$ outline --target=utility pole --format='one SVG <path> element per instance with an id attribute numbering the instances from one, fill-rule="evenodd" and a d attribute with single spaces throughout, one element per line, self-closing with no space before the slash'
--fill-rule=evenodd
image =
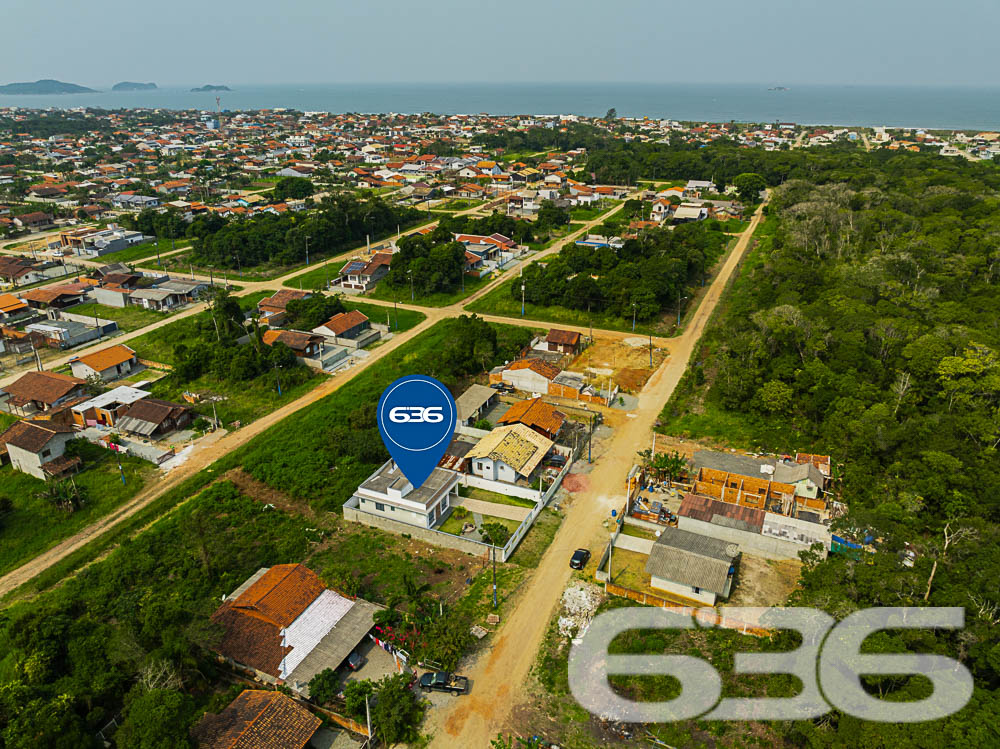
<path id="1" fill-rule="evenodd" d="M 679 289 L 678 291 L 678 296 L 677 319 L 677 327 L 680 328 L 681 322 L 681 305 L 682 301 L 689 299 L 687 296 L 681 297 Z"/>
<path id="2" fill-rule="evenodd" d="M 412 270 L 407 270 L 407 274 L 409 278 L 411 287 L 411 302 L 415 300 L 414 292 L 414 288 L 412 274 Z"/>
<path id="3" fill-rule="evenodd" d="M 492 574 L 493 582 L 492 580 L 493 594 L 493 608 L 496 609 L 498 604 L 497 595 L 496 570 L 496 547 L 491 545 L 492 565 Z"/>
<path id="4" fill-rule="evenodd" d="M 525 315 L 525 283 L 523 279 L 523 271 L 522 269 L 521 274 L 521 285 L 522 297 L 521 316 L 524 317 Z"/>
<path id="5" fill-rule="evenodd" d="M 591 413 L 590 426 L 590 430 L 588 440 L 588 464 L 592 463 L 592 450 L 591 452 L 594 427 L 594 423 L 595 415 Z"/>
<path id="6" fill-rule="evenodd" d="M 633 311 L 632 332 L 636 331 L 635 330 L 636 320 L 636 303 L 633 302 L 632 307 L 633 305 Z"/>
<path id="7" fill-rule="evenodd" d="M 653 369 L 653 352 L 652 337 L 650 332 L 649 337 L 649 352 L 650 368 Z"/>
<path id="8" fill-rule="evenodd" d="M 397 301 L 394 297 L 393 303 L 394 307 L 395 328 L 398 333 L 398 312 Z"/>
<path id="9" fill-rule="evenodd" d="M 305 238 L 305 253 L 306 265 L 309 266 L 309 244 L 310 236 L 306 235 Z"/>

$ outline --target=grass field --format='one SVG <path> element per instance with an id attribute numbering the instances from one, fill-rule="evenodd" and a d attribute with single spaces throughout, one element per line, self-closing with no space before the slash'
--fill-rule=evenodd
<path id="1" fill-rule="evenodd" d="M 460 496 L 511 506 L 527 508 L 533 508 L 536 502 L 518 497 L 509 496 L 476 487 L 459 486 L 459 492 Z"/>
<path id="2" fill-rule="evenodd" d="M 181 382 L 171 374 L 155 382 L 149 391 L 156 397 L 178 402 L 185 391 L 216 395 L 224 399 L 214 403 L 218 418 L 226 425 L 236 421 L 246 424 L 299 397 L 314 387 L 323 379 L 316 371 L 305 366 L 278 373 L 266 373 L 247 381 L 230 381 L 207 374 L 192 381 Z M 201 337 L 199 326 L 208 316 L 207 310 L 133 338 L 129 345 L 143 358 L 170 365 L 175 363 L 175 347 L 181 343 L 188 343 Z M 259 300 L 271 295 L 274 291 L 262 291 L 236 298 L 244 310 L 252 309 Z M 213 416 L 212 402 L 203 402 L 195 406 L 196 412 L 207 417 Z"/>
<path id="3" fill-rule="evenodd" d="M 413 310 L 402 309 L 362 302 L 346 296 L 343 301 L 345 306 L 348 310 L 357 309 L 367 316 L 372 322 L 385 323 L 389 324 L 392 332 L 402 332 L 410 329 L 426 319 L 426 314 Z"/>
<path id="4" fill-rule="evenodd" d="M 451 292 L 442 292 L 421 295 L 417 293 L 412 301 L 409 287 L 391 288 L 383 282 L 366 295 L 372 298 L 387 301 L 394 301 L 431 307 L 440 307 L 452 305 L 461 301 L 485 286 L 491 281 L 492 277 L 477 278 L 466 276 L 464 292 L 461 287 Z"/>
<path id="5" fill-rule="evenodd" d="M 73 479 L 85 494 L 88 501 L 79 509 L 71 513 L 58 508 L 40 495 L 46 484 L 39 479 L 15 470 L 9 465 L 0 468 L 0 497 L 11 500 L 12 510 L 0 519 L 0 574 L 10 571 L 120 506 L 138 493 L 158 470 L 151 464 L 136 457 L 122 456 L 121 462 L 126 481 L 123 486 L 114 454 L 98 446 L 87 443 L 83 453 L 83 470 Z"/>
<path id="6" fill-rule="evenodd" d="M 302 366 L 280 372 L 268 372 L 250 380 L 237 382 L 220 379 L 210 374 L 182 383 L 173 375 L 169 375 L 155 382 L 149 389 L 154 397 L 181 403 L 184 391 L 216 395 L 225 399 L 214 403 L 216 414 L 221 423 L 228 426 L 235 422 L 245 425 L 300 397 L 323 381 L 324 377 L 311 367 Z M 213 402 L 203 402 L 195 405 L 193 410 L 207 418 L 213 417 Z M 278 392 L 279 377 L 281 385 L 280 396 Z"/>
<path id="7" fill-rule="evenodd" d="M 108 306 L 96 303 L 85 303 L 74 307 L 69 311 L 73 313 L 97 317 L 103 319 L 113 320 L 118 323 L 119 329 L 124 332 L 130 332 L 165 319 L 171 313 L 153 311 L 135 305 L 122 308 Z"/>
<path id="8" fill-rule="evenodd" d="M 190 246 L 190 240 L 184 239 L 173 240 L 162 238 L 155 242 L 137 245 L 120 251 L 102 256 L 96 260 L 110 264 L 120 262 L 131 263 L 148 258 L 153 258 L 151 267 L 157 267 L 155 257 L 157 252 L 164 253 L 170 252 Z"/>
<path id="9" fill-rule="evenodd" d="M 174 363 L 174 349 L 177 344 L 186 342 L 198 336 L 198 328 L 199 322 L 208 318 L 207 310 L 203 312 L 181 319 L 132 339 L 129 344 L 141 358 L 168 364 Z M 272 290 L 256 292 L 236 298 L 244 310 L 251 310 L 261 299 L 273 295 Z"/>
<path id="10" fill-rule="evenodd" d="M 570 210 L 572 220 L 585 222 L 593 220 L 610 211 L 622 201 L 602 200 L 597 203 L 599 204 L 586 207 L 575 207 Z"/>

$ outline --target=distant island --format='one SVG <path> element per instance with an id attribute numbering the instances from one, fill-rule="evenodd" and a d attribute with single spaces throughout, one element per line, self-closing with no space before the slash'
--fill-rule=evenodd
<path id="1" fill-rule="evenodd" d="M 773 87 L 768 89 L 768 91 L 786 91 L 790 90 L 786 87 L 782 86 L 776 86 L 778 87 Z"/>
<path id="2" fill-rule="evenodd" d="M 130 82 L 129 81 L 116 83 L 111 90 L 116 92 L 131 91 L 138 91 L 153 90 L 157 89 L 157 85 L 152 82 L 145 83 L 137 82 Z"/>
<path id="3" fill-rule="evenodd" d="M 75 84 L 49 79 L 43 79 L 33 82 L 22 82 L 12 83 L 0 86 L 0 95 L 42 95 L 65 94 L 98 93 L 93 89 Z"/>
<path id="4" fill-rule="evenodd" d="M 228 86 L 222 85 L 204 85 L 204 86 L 193 88 L 189 91 L 194 92 L 226 92 L 231 90 Z"/>

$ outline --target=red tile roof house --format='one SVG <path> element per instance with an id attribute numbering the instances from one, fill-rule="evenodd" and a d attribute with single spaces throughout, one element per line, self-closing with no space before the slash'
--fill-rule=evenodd
<path id="1" fill-rule="evenodd" d="M 545 339 L 548 351 L 566 354 L 574 354 L 578 352 L 581 339 L 580 333 L 572 331 L 568 331 L 557 329 L 551 329 Z"/>
<path id="2" fill-rule="evenodd" d="M 123 344 L 119 344 L 82 356 L 72 358 L 69 363 L 74 376 L 84 379 L 94 376 L 100 376 L 103 381 L 111 381 L 129 373 L 138 366 L 138 359 L 134 350 Z"/>
<path id="3" fill-rule="evenodd" d="M 281 289 L 271 296 L 259 301 L 257 307 L 261 316 L 268 325 L 274 327 L 279 327 L 284 323 L 286 307 L 289 301 L 310 298 L 313 293 L 299 290 Z"/>
<path id="4" fill-rule="evenodd" d="M 340 277 L 335 282 L 346 288 L 362 290 L 371 290 L 389 271 L 392 257 L 392 253 L 380 253 L 375 254 L 370 261 L 355 258 L 347 262 L 340 271 Z"/>
<path id="5" fill-rule="evenodd" d="M 66 444 L 76 438 L 76 431 L 70 426 L 46 420 L 16 422 L 0 435 L 0 462 L 9 459 L 14 469 L 43 480 L 63 476 L 76 471 L 81 462 L 79 457 L 70 457 L 65 455 Z"/>
<path id="6" fill-rule="evenodd" d="M 315 573 L 300 564 L 283 564 L 259 570 L 223 601 L 210 618 L 224 631 L 216 649 L 220 656 L 236 667 L 250 672 L 266 683 L 285 685 L 303 696 L 308 696 L 308 685 L 314 675 L 327 668 L 337 669 L 369 634 L 374 625 L 373 616 L 382 607 L 360 599 L 350 599 L 326 588 Z"/>
<path id="7" fill-rule="evenodd" d="M 277 691 L 246 689 L 218 714 L 206 713 L 191 729 L 190 733 L 200 749 L 304 749 L 322 724 L 321 719 L 295 700 Z"/>
<path id="8" fill-rule="evenodd" d="M 272 346 L 278 343 L 286 345 L 299 359 L 318 359 L 322 356 L 323 336 L 296 331 L 271 329 L 264 332 L 261 339 L 265 345 Z"/>
<path id="9" fill-rule="evenodd" d="M 0 389 L 0 393 L 6 396 L 8 410 L 25 414 L 29 411 L 46 411 L 84 393 L 85 380 L 53 372 L 28 372 L 12 383 Z"/>

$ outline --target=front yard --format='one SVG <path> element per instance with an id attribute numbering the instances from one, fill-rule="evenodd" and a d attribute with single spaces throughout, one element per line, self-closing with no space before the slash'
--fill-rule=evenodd
<path id="1" fill-rule="evenodd" d="M 102 319 L 112 320 L 118 323 L 119 329 L 124 332 L 130 332 L 160 321 L 169 316 L 170 312 L 158 312 L 133 305 L 121 308 L 108 306 L 92 302 L 78 305 L 67 310 L 71 313 L 85 315 Z"/>

